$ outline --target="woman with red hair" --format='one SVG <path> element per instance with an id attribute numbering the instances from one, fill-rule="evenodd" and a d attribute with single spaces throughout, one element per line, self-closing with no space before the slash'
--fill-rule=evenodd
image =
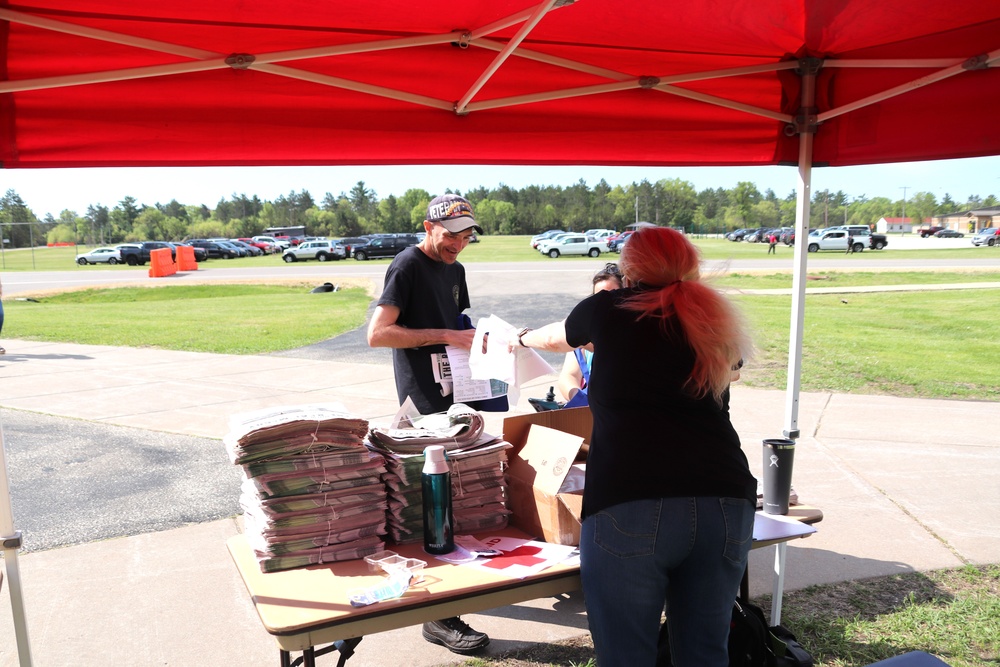
<path id="1" fill-rule="evenodd" d="M 738 314 L 725 297 L 700 280 L 698 251 L 683 234 L 669 228 L 649 227 L 635 232 L 623 250 L 620 266 L 625 288 L 597 293 L 578 304 L 565 321 L 522 332 L 508 344 L 558 352 L 593 344 L 594 358 L 588 393 L 594 420 L 586 471 L 581 538 L 581 574 L 591 632 L 600 667 L 655 665 L 661 612 L 666 606 L 673 665 L 677 667 L 726 667 L 730 616 L 751 546 L 757 487 L 729 417 L 729 384 L 751 346 Z"/>

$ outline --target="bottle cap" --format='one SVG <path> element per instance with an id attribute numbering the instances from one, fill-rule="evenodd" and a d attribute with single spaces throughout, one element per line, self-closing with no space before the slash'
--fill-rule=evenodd
<path id="1" fill-rule="evenodd" d="M 424 452 L 425 458 L 425 463 L 422 472 L 425 474 L 438 474 L 450 472 L 446 459 L 445 450 L 443 446 L 439 445 L 432 445 L 425 448 Z"/>

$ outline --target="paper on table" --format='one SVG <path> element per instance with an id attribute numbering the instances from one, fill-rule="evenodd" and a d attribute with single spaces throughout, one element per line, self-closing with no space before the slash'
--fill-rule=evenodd
<path id="1" fill-rule="evenodd" d="M 772 515 L 756 512 L 753 530 L 753 541 L 765 541 L 779 539 L 785 539 L 803 536 L 815 533 L 817 529 L 794 518 L 781 515 Z"/>
<path id="2" fill-rule="evenodd" d="M 514 387 L 520 387 L 525 383 L 540 376 L 555 373 L 554 369 L 534 350 L 526 348 L 517 348 L 513 354 L 508 351 L 507 342 L 516 334 L 516 329 L 495 315 L 480 319 L 477 325 L 469 362 L 472 377 L 476 379 L 496 378 Z"/>
<path id="3" fill-rule="evenodd" d="M 460 545 L 456 545 L 457 554 L 447 554 L 436 558 L 481 569 L 488 572 L 513 578 L 522 579 L 568 559 L 576 553 L 576 547 L 500 536 L 483 538 L 480 543 L 504 553 L 495 557 L 487 558 L 482 557 L 466 560 L 472 553 Z"/>

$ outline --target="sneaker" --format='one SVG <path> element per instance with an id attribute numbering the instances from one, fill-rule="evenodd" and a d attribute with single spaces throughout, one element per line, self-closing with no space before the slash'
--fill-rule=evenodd
<path id="1" fill-rule="evenodd" d="M 422 632 L 424 639 L 432 643 L 444 646 L 453 652 L 460 654 L 468 654 L 476 652 L 488 645 L 490 641 L 488 635 L 474 630 L 457 616 L 441 620 L 425 623 Z"/>

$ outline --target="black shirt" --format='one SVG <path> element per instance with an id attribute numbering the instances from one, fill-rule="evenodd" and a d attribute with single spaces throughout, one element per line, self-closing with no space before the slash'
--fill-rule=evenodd
<path id="1" fill-rule="evenodd" d="M 599 292 L 577 305 L 566 320 L 567 343 L 576 347 L 593 342 L 594 354 L 588 394 L 594 421 L 584 487 L 584 517 L 623 502 L 650 498 L 709 496 L 745 498 L 756 504 L 756 482 L 751 474 L 737 434 L 730 421 L 728 409 L 728 390 L 720 407 L 711 396 L 695 400 L 682 388 L 693 367 L 694 355 L 675 319 L 669 318 L 665 332 L 659 318 L 638 318 L 638 313 L 622 308 L 621 302 L 634 292 L 629 289 Z"/>
<path id="2" fill-rule="evenodd" d="M 431 259 L 415 245 L 404 250 L 395 257 L 387 270 L 383 292 L 377 304 L 394 306 L 401 310 L 396 324 L 413 329 L 459 329 L 459 315 L 471 305 L 463 266 L 459 263 L 449 264 Z M 439 384 L 434 381 L 431 354 L 445 351 L 445 345 L 433 345 L 424 347 L 393 350 L 394 373 L 398 398 L 401 404 L 408 395 L 423 415 L 447 410 L 453 403 L 453 395 L 442 396 Z"/>

